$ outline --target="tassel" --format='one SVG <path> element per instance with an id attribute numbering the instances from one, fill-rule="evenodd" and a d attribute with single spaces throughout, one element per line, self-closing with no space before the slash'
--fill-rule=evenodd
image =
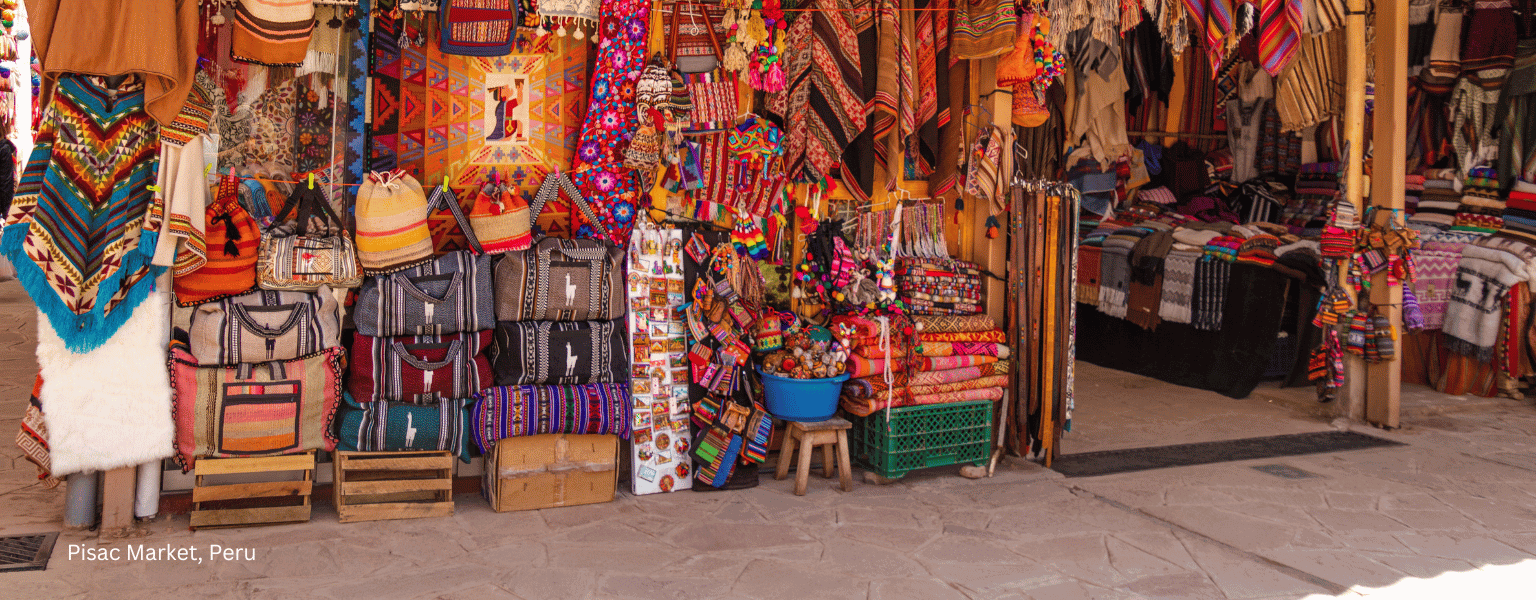
<path id="1" fill-rule="evenodd" d="M 747 68 L 748 62 L 745 50 L 738 44 L 732 44 L 725 50 L 722 65 L 727 71 L 738 72 Z"/>
<path id="2" fill-rule="evenodd" d="M 771 93 L 783 91 L 787 85 L 786 76 L 777 61 L 771 65 L 767 74 L 764 79 L 764 90 Z"/>
<path id="3" fill-rule="evenodd" d="M 989 239 L 995 239 L 999 237 L 1000 233 L 1000 224 L 995 215 L 989 215 L 985 222 L 986 228 L 986 234 Z"/>
<path id="4" fill-rule="evenodd" d="M 956 196 L 955 203 L 954 223 L 958 224 L 960 221 L 960 213 L 965 210 L 965 204 L 963 194 L 961 194 Z"/>

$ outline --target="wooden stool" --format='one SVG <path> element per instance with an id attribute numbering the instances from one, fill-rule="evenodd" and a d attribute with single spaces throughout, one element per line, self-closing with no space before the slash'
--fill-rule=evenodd
<path id="1" fill-rule="evenodd" d="M 775 479 L 782 480 L 787 477 L 790 460 L 794 455 L 798 441 L 799 457 L 794 490 L 795 495 L 805 495 L 811 468 L 810 461 L 816 447 L 822 446 L 823 477 L 831 478 L 835 472 L 840 473 L 842 491 L 852 491 L 852 478 L 847 434 L 851 427 L 850 421 L 837 417 L 818 422 L 789 422 L 783 446 L 780 452 Z M 835 445 L 837 463 L 833 462 L 833 445 Z"/>

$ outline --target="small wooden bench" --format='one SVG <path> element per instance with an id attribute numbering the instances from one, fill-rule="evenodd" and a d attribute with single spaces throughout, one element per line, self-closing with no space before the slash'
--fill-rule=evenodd
<path id="1" fill-rule="evenodd" d="M 800 453 L 798 461 L 794 491 L 796 495 L 805 495 L 811 468 L 811 458 L 817 446 L 822 446 L 823 477 L 832 478 L 835 472 L 840 475 L 841 489 L 846 492 L 852 491 L 852 472 L 850 464 L 848 433 L 852 426 L 850 422 L 838 416 L 818 422 L 789 422 L 775 475 L 775 480 L 782 480 L 787 477 L 789 465 L 797 447 Z M 836 451 L 836 462 L 832 459 Z"/>

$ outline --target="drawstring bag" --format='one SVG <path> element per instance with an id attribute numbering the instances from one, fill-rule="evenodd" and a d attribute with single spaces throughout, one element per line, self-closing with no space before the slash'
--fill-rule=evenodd
<path id="1" fill-rule="evenodd" d="M 506 185 L 490 184 L 483 187 L 476 197 L 475 203 L 467 218 L 486 255 L 526 250 L 532 243 L 530 210 L 527 204 Z"/>
<path id="2" fill-rule="evenodd" d="M 357 261 L 368 273 L 387 273 L 419 264 L 432 258 L 433 247 L 428 226 L 428 203 L 422 187 L 414 177 L 398 171 L 370 173 L 359 189 L 355 209 L 357 234 Z"/>
<path id="3" fill-rule="evenodd" d="M 681 56 L 679 46 L 682 6 L 692 6 L 703 11 L 701 5 L 681 4 L 672 12 L 670 48 L 673 62 L 682 73 L 687 86 L 692 106 L 690 117 L 691 124 L 684 131 L 688 133 L 702 133 L 722 131 L 731 126 L 740 113 L 737 86 L 738 77 L 728 73 L 720 65 L 721 48 L 713 27 L 706 18 L 702 28 L 706 30 L 712 55 Z M 706 58 L 715 63 L 711 68 L 695 70 L 691 67 L 697 64 L 704 64 Z M 695 22 L 689 26 L 700 27 Z"/>
<path id="4" fill-rule="evenodd" d="M 256 268 L 260 236 L 258 224 L 241 206 L 237 198 L 240 184 L 234 176 L 226 176 L 220 180 L 215 200 L 206 208 L 205 259 L 202 265 L 186 273 L 177 272 L 172 282 L 177 303 L 183 307 L 246 293 L 256 287 Z M 176 262 L 181 263 L 191 251 L 184 245 Z"/>

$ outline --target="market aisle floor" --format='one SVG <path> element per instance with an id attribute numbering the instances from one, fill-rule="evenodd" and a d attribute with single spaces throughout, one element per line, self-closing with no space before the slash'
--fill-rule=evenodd
<path id="1" fill-rule="evenodd" d="M 323 504 L 311 523 L 278 527 L 188 532 L 184 515 L 149 522 L 144 537 L 100 542 L 90 533 L 64 532 L 48 571 L 0 574 L 0 600 L 48 598 L 525 598 L 961 599 L 1210 598 L 1396 597 L 1399 592 L 1482 598 L 1528 597 L 1528 589 L 1507 585 L 1536 578 L 1536 412 L 1526 406 L 1492 413 L 1438 416 L 1385 435 L 1408 446 L 1265 461 L 1299 467 L 1320 476 L 1303 480 L 1279 479 L 1234 463 L 1069 480 L 1029 463 L 1007 463 L 993 479 L 965 480 L 949 468 L 913 475 L 890 487 L 856 483 L 853 493 L 838 492 L 833 481 L 813 477 L 808 496 L 795 497 L 790 482 L 765 479 L 760 487 L 743 491 L 620 498 L 609 504 L 496 515 L 477 496 L 461 496 L 453 518 L 344 524 Z M 29 465 L 7 443 L 0 446 L 11 467 L 0 482 L 0 534 L 59 530 L 63 491 L 36 487 Z M 13 432 L 31 383 L 31 343 L 12 340 L 0 347 L 0 368 L 8 369 L 0 395 L 0 427 Z M 71 543 L 91 548 L 194 547 L 205 562 L 84 561 L 68 555 Z M 11 283 L 0 284 L 0 315 L 20 338 L 31 339 L 31 310 Z M 210 560 L 209 544 L 250 550 L 254 559 Z"/>
<path id="2" fill-rule="evenodd" d="M 1079 361 L 1075 364 L 1075 404 L 1071 433 L 1063 440 L 1062 453 L 1076 453 L 1189 443 L 1206 442 L 1329 430 L 1328 419 L 1304 414 L 1292 407 L 1312 408 L 1316 404 L 1314 388 L 1308 387 L 1281 388 L 1274 382 L 1265 382 L 1247 398 L 1233 399 L 1214 392 L 1175 385 L 1144 376 Z"/>

